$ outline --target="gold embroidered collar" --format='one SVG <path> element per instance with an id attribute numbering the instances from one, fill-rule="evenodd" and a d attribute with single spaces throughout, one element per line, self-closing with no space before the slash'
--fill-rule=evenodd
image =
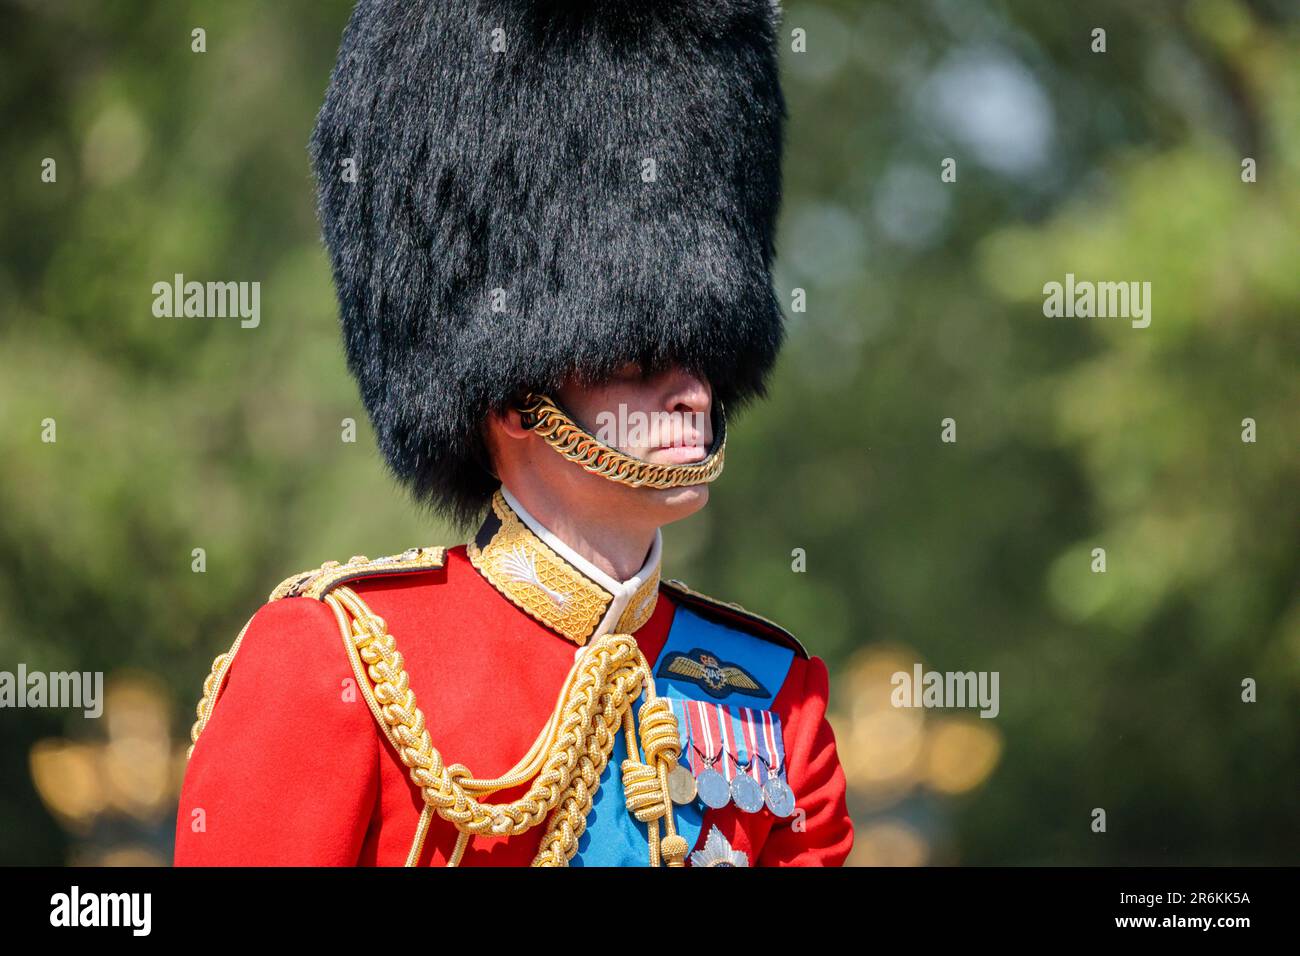
<path id="1" fill-rule="evenodd" d="M 506 488 L 494 493 L 488 517 L 466 549 L 472 564 L 499 592 L 541 623 L 582 647 L 592 638 L 609 632 L 634 634 L 651 616 L 657 603 L 662 539 L 658 530 L 644 566 L 631 578 L 620 583 L 584 559 L 533 518 Z"/>

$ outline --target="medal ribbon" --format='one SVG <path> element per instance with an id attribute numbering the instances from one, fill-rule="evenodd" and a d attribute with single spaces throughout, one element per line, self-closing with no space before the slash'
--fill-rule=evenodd
<path id="1" fill-rule="evenodd" d="M 720 704 L 714 705 L 718 731 L 723 757 L 723 776 L 729 783 L 738 771 L 738 767 L 732 767 L 731 762 L 737 759 L 733 750 L 734 740 L 729 712 Z"/>
<path id="2" fill-rule="evenodd" d="M 740 738 L 744 741 L 745 751 L 749 761 L 745 771 L 761 785 L 765 781 L 759 764 L 769 758 L 771 752 L 764 752 L 758 760 L 760 746 L 766 751 L 766 739 L 760 740 L 756 724 L 760 718 L 757 711 L 747 707 L 740 707 L 736 717 L 740 732 Z"/>
<path id="3" fill-rule="evenodd" d="M 709 724 L 705 702 L 695 701 L 694 712 L 692 722 L 692 730 L 704 744 L 704 752 L 703 757 L 706 767 L 700 770 L 712 767 L 717 754 L 713 744 L 713 736 L 712 729 Z"/>
<path id="4" fill-rule="evenodd" d="M 695 751 L 693 744 L 694 738 L 691 728 L 690 709 L 687 701 L 675 698 L 668 698 L 670 708 L 678 722 L 679 734 L 682 756 L 679 760 L 679 764 L 684 761 L 693 777 L 698 777 L 701 768 L 697 766 Z"/>
<path id="5" fill-rule="evenodd" d="M 751 771 L 754 763 L 752 746 L 744 726 L 741 707 L 734 710 L 726 707 L 730 735 L 736 743 L 735 754 L 737 776 L 742 772 L 748 775 L 752 775 Z"/>
<path id="6" fill-rule="evenodd" d="M 772 711 L 762 711 L 763 723 L 764 745 L 768 753 L 773 758 L 771 763 L 766 769 L 769 773 L 774 770 L 779 779 L 786 781 L 785 754 L 780 720 Z"/>

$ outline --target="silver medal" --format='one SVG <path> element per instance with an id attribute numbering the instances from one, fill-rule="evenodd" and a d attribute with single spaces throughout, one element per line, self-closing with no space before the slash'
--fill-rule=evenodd
<path id="1" fill-rule="evenodd" d="M 764 802 L 764 793 L 757 781 L 747 773 L 738 773 L 731 781 L 730 790 L 732 799 L 736 806 L 746 813 L 755 813 L 762 809 Z"/>
<path id="2" fill-rule="evenodd" d="M 695 800 L 697 793 L 697 787 L 695 779 L 690 771 L 686 766 L 678 764 L 668 776 L 668 789 L 671 800 L 676 804 L 682 805 L 691 803 Z"/>
<path id="3" fill-rule="evenodd" d="M 777 817 L 784 818 L 792 815 L 795 809 L 795 799 L 791 788 L 778 776 L 770 776 L 763 787 L 763 798 L 769 810 Z"/>
<path id="4" fill-rule="evenodd" d="M 730 788 L 724 776 L 717 771 L 710 768 L 701 772 L 696 781 L 699 798 L 710 808 L 719 809 L 726 806 L 730 801 Z"/>

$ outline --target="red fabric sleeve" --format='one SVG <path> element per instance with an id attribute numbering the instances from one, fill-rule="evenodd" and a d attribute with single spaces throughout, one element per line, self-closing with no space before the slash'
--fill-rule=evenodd
<path id="1" fill-rule="evenodd" d="M 758 857 L 757 865 L 782 867 L 803 866 L 842 866 L 850 851 L 853 841 L 852 823 L 846 808 L 846 778 L 838 756 L 833 730 L 825 717 L 829 692 L 828 672 L 824 662 L 816 656 L 803 661 L 796 659 L 795 666 L 803 675 L 792 671 L 780 695 L 792 694 L 789 715 L 783 725 L 788 781 L 795 795 L 796 813 L 773 827 Z"/>
<path id="2" fill-rule="evenodd" d="M 358 859 L 378 792 L 379 730 L 358 688 L 335 618 L 327 606 L 313 599 L 296 598 L 267 603 L 253 618 L 229 668 L 226 682 L 187 765 L 178 812 L 174 861 L 177 866 L 208 865 L 354 865 Z"/>

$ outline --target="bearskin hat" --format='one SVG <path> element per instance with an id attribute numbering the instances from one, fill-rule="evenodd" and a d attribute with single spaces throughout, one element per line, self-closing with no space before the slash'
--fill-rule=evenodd
<path id="1" fill-rule="evenodd" d="M 310 144 L 323 231 L 338 293 L 347 359 L 390 469 L 420 497 L 458 520 L 473 520 L 498 482 L 489 474 L 482 430 L 486 416 L 532 391 L 551 392 L 569 377 L 596 383 L 630 361 L 651 373 L 678 364 L 706 377 L 729 411 L 760 394 L 783 338 L 782 318 L 770 278 L 785 108 L 777 74 L 777 0 L 360 0 L 349 22 Z"/>

